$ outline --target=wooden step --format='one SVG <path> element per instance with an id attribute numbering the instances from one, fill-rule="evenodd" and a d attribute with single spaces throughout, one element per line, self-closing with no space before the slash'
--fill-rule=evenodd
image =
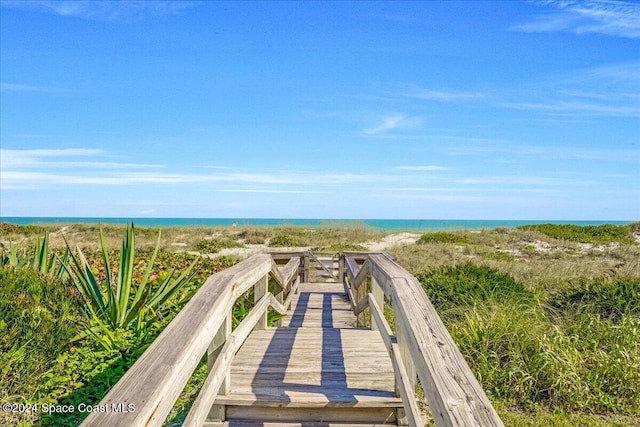
<path id="1" fill-rule="evenodd" d="M 329 423 L 355 423 L 378 424 L 392 424 L 396 423 L 396 415 L 395 411 L 389 408 L 293 408 L 265 407 L 227 406 L 226 411 L 226 419 L 236 421 L 280 422 L 294 423 L 299 422 L 304 422 L 306 427 L 306 422 Z"/>
<path id="2" fill-rule="evenodd" d="M 347 296 L 345 295 L 342 283 L 301 283 L 298 288 L 298 294 L 293 297 L 291 309 L 282 320 L 282 327 L 320 327 L 351 328 L 355 327 L 356 319 Z"/>
<path id="3" fill-rule="evenodd" d="M 231 420 L 223 422 L 205 422 L 203 426 L 206 427 L 388 427 L 395 424 L 348 423 L 322 422 L 264 422 L 244 420 Z"/>
<path id="4" fill-rule="evenodd" d="M 362 394 L 358 395 L 345 393 L 341 394 L 330 392 L 326 394 L 304 391 L 296 392 L 291 390 L 284 393 L 280 390 L 266 389 L 258 389 L 253 393 L 242 394 L 234 393 L 224 396 L 217 396 L 215 404 L 249 407 L 298 408 L 376 408 L 385 407 L 394 408 L 403 407 L 402 400 L 390 393 L 375 391 L 362 391 L 371 395 Z"/>
<path id="5" fill-rule="evenodd" d="M 377 331 L 356 329 L 312 328 L 271 328 L 253 332 L 236 355 L 231 367 L 231 389 L 229 394 L 217 396 L 215 404 L 246 406 L 295 407 L 402 407 L 401 399 L 395 395 L 395 375 L 384 345 Z"/>
<path id="6" fill-rule="evenodd" d="M 236 355 L 231 367 L 231 391 L 226 395 L 217 396 L 215 404 L 226 406 L 226 419 L 278 422 L 319 422 L 385 424 L 394 423 L 396 419 L 396 409 L 403 406 L 401 399 L 395 395 L 395 375 L 384 345 L 377 331 L 359 329 L 305 328 L 273 328 L 253 331 Z"/>

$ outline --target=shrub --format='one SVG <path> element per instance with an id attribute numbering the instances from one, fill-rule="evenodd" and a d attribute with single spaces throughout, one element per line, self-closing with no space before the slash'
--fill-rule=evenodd
<path id="1" fill-rule="evenodd" d="M 11 401 L 19 403 L 36 394 L 42 386 L 41 376 L 55 364 L 56 357 L 70 348 L 70 339 L 82 329 L 79 323 L 82 317 L 80 298 L 73 286 L 68 286 L 55 277 L 43 276 L 32 268 L 0 268 L 0 401 Z M 6 425 L 18 424 L 11 421 L 4 421 L 0 413 L 0 424 Z"/>
<path id="2" fill-rule="evenodd" d="M 615 280 L 607 280 L 603 278 L 599 278 L 589 281 L 582 280 L 557 294 L 552 301 L 552 305 L 561 312 L 572 310 L 587 311 L 615 321 L 626 315 L 640 316 L 640 278 L 622 278 Z"/>
<path id="3" fill-rule="evenodd" d="M 175 293 L 190 282 L 195 261 L 175 277 L 175 270 L 152 276 L 152 270 L 158 251 L 160 240 L 159 235 L 156 247 L 141 276 L 136 275 L 135 238 L 134 225 L 130 224 L 127 228 L 126 236 L 122 244 L 119 263 L 112 266 L 109 259 L 109 253 L 105 243 L 104 234 L 100 231 L 102 266 L 103 270 L 95 272 L 81 250 L 77 248 L 77 255 L 70 256 L 72 263 L 63 264 L 84 300 L 86 311 L 93 323 L 86 331 L 88 335 L 94 338 L 106 349 L 115 348 L 112 332 L 121 328 L 132 328 L 139 334 L 146 334 L 157 317 L 162 318 L 165 305 Z"/>
<path id="4" fill-rule="evenodd" d="M 467 263 L 461 265 L 444 267 L 427 273 L 419 274 L 417 277 L 431 301 L 438 310 L 446 310 L 466 305 L 471 305 L 490 300 L 503 300 L 509 298 L 533 298 L 533 293 L 524 289 L 523 285 L 517 282 L 510 276 L 499 272 L 489 267 Z"/>
<path id="5" fill-rule="evenodd" d="M 295 238 L 289 235 L 279 234 L 274 237 L 270 240 L 269 246 L 274 247 L 294 247 L 301 246 L 299 241 Z"/>
<path id="6" fill-rule="evenodd" d="M 418 244 L 437 243 L 465 244 L 469 243 L 468 239 L 465 235 L 460 233 L 442 232 L 425 233 L 419 238 L 417 242 Z"/>
<path id="7" fill-rule="evenodd" d="M 490 252 L 481 254 L 484 258 L 497 261 L 508 262 L 514 262 L 515 260 L 514 256 L 511 255 L 507 253 L 500 251 L 494 251 Z"/>
<path id="8" fill-rule="evenodd" d="M 540 224 L 536 225 L 529 225 L 517 227 L 521 229 L 537 231 L 556 239 L 585 243 L 602 244 L 617 242 L 628 244 L 634 242 L 631 237 L 632 227 L 629 225 L 616 226 L 611 224 L 604 224 L 596 226 L 580 226 L 572 224 Z"/>
<path id="9" fill-rule="evenodd" d="M 195 246 L 197 251 L 204 253 L 217 253 L 222 249 L 227 248 L 244 247 L 243 244 L 231 239 L 226 238 L 224 239 L 204 239 L 197 242 Z"/>
<path id="10" fill-rule="evenodd" d="M 462 353 L 490 398 L 501 400 L 507 405 L 533 411 L 540 406 L 557 410 L 640 415 L 640 390 L 636 386 L 640 381 L 640 278 L 584 280 L 549 297 L 549 303 L 508 276 L 487 267 L 463 264 L 455 267 L 443 267 L 418 277 Z"/>

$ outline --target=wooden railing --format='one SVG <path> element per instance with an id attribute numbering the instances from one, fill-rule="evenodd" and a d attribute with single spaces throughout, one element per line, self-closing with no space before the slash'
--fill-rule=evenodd
<path id="1" fill-rule="evenodd" d="M 206 419 L 221 419 L 222 408 L 213 404 L 216 395 L 226 393 L 230 384 L 230 366 L 235 354 L 253 329 L 267 328 L 267 313 L 270 307 L 283 314 L 287 311 L 300 281 L 308 281 L 310 266 L 314 261 L 323 264 L 307 251 L 298 253 L 258 254 L 210 277 L 190 301 L 98 405 L 100 411 L 92 412 L 81 426 L 161 426 L 206 351 L 208 358 L 209 374 L 183 425 L 200 427 Z M 501 421 L 443 324 L 417 280 L 394 261 L 387 253 L 338 253 L 338 278 L 342 280 L 357 318 L 358 326 L 365 326 L 368 319 L 372 329 L 379 331 L 390 356 L 396 377 L 396 388 L 405 408 L 398 409 L 398 422 L 416 426 L 422 425 L 415 395 L 418 377 L 423 388 L 436 426 L 503 426 Z M 231 314 L 235 301 L 253 286 L 255 306 L 236 328 L 232 331 Z M 384 313 L 385 303 L 393 309 L 395 329 L 390 328 Z M 333 268 L 317 266 L 334 277 Z M 275 284 L 273 293 L 269 291 L 269 276 Z M 369 306 L 370 318 L 365 317 Z"/>
<path id="2" fill-rule="evenodd" d="M 422 425 L 415 398 L 416 378 L 420 380 L 434 420 L 437 426 L 504 426 L 416 278 L 401 267 L 387 254 L 342 253 L 340 259 L 340 271 L 344 271 L 344 284 L 360 326 L 366 325 L 365 308 L 370 307 L 370 328 L 379 330 L 393 364 L 396 377 L 396 388 L 403 401 L 404 409 L 399 411 L 398 419 L 414 426 Z M 395 318 L 395 334 L 386 321 L 383 309 L 386 300 L 391 304 Z M 370 290 L 367 289 L 367 278 L 370 278 Z"/>
<path id="3" fill-rule="evenodd" d="M 252 330 L 267 328 L 267 311 L 271 306 L 282 315 L 286 312 L 300 280 L 298 273 L 301 258 L 294 256 L 281 268 L 269 254 L 257 254 L 228 269 L 211 276 L 191 300 L 137 361 L 111 390 L 99 404 L 99 408 L 105 408 L 104 412 L 92 412 L 81 426 L 161 426 L 206 351 L 208 356 L 209 374 L 183 425 L 188 426 L 201 426 L 208 416 L 214 419 L 221 408 L 212 405 L 217 394 L 226 390 L 230 381 L 230 366 L 234 355 Z M 253 286 L 256 305 L 232 333 L 231 312 L 235 301 Z M 277 283 L 278 291 L 273 294 L 269 292 L 269 275 Z"/>

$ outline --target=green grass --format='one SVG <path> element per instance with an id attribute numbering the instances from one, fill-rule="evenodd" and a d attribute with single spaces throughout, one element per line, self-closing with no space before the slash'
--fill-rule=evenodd
<path id="1" fill-rule="evenodd" d="M 286 234 L 278 234 L 271 239 L 268 246 L 275 247 L 295 247 L 302 246 L 301 242 L 296 237 Z"/>
<path id="2" fill-rule="evenodd" d="M 74 288 L 61 282 L 58 278 L 43 275 L 31 267 L 24 268 L 0 268 L 0 402 L 25 402 L 30 399 L 48 396 L 51 391 L 45 384 L 43 379 L 49 371 L 55 367 L 57 357 L 69 350 L 72 346 L 70 341 L 82 328 L 79 323 L 82 318 L 80 297 Z M 0 424 L 11 425 L 28 418 L 27 414 L 20 415 L 0 414 Z"/>
<path id="3" fill-rule="evenodd" d="M 113 331 L 113 346 L 109 350 L 86 337 L 80 338 L 89 321 L 83 308 L 84 302 L 77 288 L 69 281 L 38 271 L 29 264 L 20 267 L 0 266 L 0 381 L 0 402 L 76 405 L 80 403 L 98 403 L 142 352 L 177 314 L 181 307 L 180 301 L 187 295 L 198 289 L 211 274 L 234 265 L 239 259 L 235 257 L 219 257 L 215 259 L 201 258 L 192 281 L 166 302 L 166 310 L 158 315 L 146 334 L 140 336 L 130 329 L 122 328 Z M 52 414 L 30 413 L 14 414 L 0 413 L 0 425 L 18 425 L 29 426 L 78 425 L 86 414 Z M 160 249 L 152 273 L 159 276 L 174 269 L 185 270 L 196 257 L 184 253 L 180 254 Z M 86 250 L 85 255 L 93 273 L 99 276 L 104 268 L 104 258 L 101 250 Z M 137 252 L 133 262 L 135 273 L 142 275 L 154 251 L 148 247 Z M 183 398 L 177 405 L 185 405 L 184 400 L 195 393 L 205 379 L 198 372 L 185 388 Z M 119 251 L 110 250 L 109 258 L 115 257 Z"/>
<path id="4" fill-rule="evenodd" d="M 245 247 L 245 245 L 233 239 L 229 238 L 211 238 L 209 239 L 204 239 L 197 242 L 195 246 L 196 250 L 203 253 L 215 253 L 219 252 L 223 249 L 228 248 L 240 248 Z"/>
<path id="5" fill-rule="evenodd" d="M 633 232 L 638 233 L 638 225 L 631 224 L 628 229 L 607 227 L 579 229 L 570 239 L 546 234 L 535 228 L 521 228 L 450 233 L 461 237 L 445 235 L 425 244 L 393 248 L 399 263 L 417 276 L 476 376 L 507 426 L 637 426 L 640 415 L 640 338 L 640 246 L 630 240 Z M 598 250 L 582 247 L 581 242 L 602 245 Z"/>
<path id="6" fill-rule="evenodd" d="M 445 267 L 417 276 L 461 351 L 490 398 L 523 411 L 551 408 L 563 411 L 640 416 L 640 391 L 635 385 L 640 383 L 640 345 L 639 278 L 631 278 L 608 281 L 601 279 L 586 281 L 553 295 L 530 290 L 509 276 L 488 267 L 468 263 L 450 267 Z"/>
<path id="7" fill-rule="evenodd" d="M 460 245 L 469 243 L 468 237 L 462 232 L 432 232 L 423 234 L 417 241 L 418 244 L 439 243 L 445 243 L 458 244 Z"/>
<path id="8" fill-rule="evenodd" d="M 627 234 L 620 234 L 620 228 L 563 232 L 568 238 L 534 228 L 428 233 L 422 244 L 396 247 L 392 250 L 400 264 L 419 277 L 441 317 L 507 426 L 637 426 L 640 415 L 640 339 L 639 289 L 640 267 L 640 246 L 628 240 L 640 227 L 630 223 Z M 0 401 L 98 402 L 107 390 L 135 360 L 135 349 L 141 344 L 123 330 L 118 352 L 107 352 L 86 339 L 72 343 L 69 339 L 84 327 L 79 296 L 74 287 L 32 271 L 0 268 L 0 356 L 6 371 L 0 379 Z M 356 247 L 381 235 L 365 227 L 352 230 L 345 228 L 309 228 L 285 226 L 273 227 L 164 229 L 154 273 L 185 269 L 196 257 L 182 252 L 204 240 L 226 239 L 247 244 L 267 242 L 277 236 L 318 249 Z M 98 274 L 101 257 L 97 226 L 69 225 L 64 234 L 72 244 L 79 244 Z M 46 232 L 59 232 L 62 226 L 12 227 L 0 225 L 0 239 L 32 251 L 38 238 Z M 196 290 L 209 275 L 239 262 L 237 257 L 200 258 L 193 284 L 180 291 L 186 293 Z M 137 267 L 141 275 L 156 243 L 157 229 L 136 229 Z M 174 420 L 182 418 L 204 377 L 202 365 L 176 405 Z M 16 425 L 20 421 L 42 425 L 77 425 L 77 420 L 60 416 L 46 419 L 10 418 L 0 414 L 0 425 Z M 104 226 L 107 247 L 117 247 L 126 226 Z M 238 320 L 249 310 L 253 298 L 249 292 L 234 310 Z M 160 322 L 157 332 L 173 318 L 180 307 L 169 304 L 171 309 Z M 65 246 L 60 233 L 50 234 L 50 243 L 56 251 Z M 601 250 L 585 249 L 581 243 L 604 245 Z M 118 252 L 110 249 L 109 257 L 114 260 Z M 183 241 L 184 246 L 171 245 Z"/>
<path id="9" fill-rule="evenodd" d="M 518 227 L 521 229 L 537 231 L 550 237 L 557 239 L 583 243 L 600 244 L 606 244 L 616 242 L 627 244 L 633 243 L 632 232 L 636 226 L 631 224 L 618 226 L 606 224 L 595 226 L 581 226 L 569 224 L 557 225 L 559 224 L 540 224 L 538 225 L 530 225 Z"/>

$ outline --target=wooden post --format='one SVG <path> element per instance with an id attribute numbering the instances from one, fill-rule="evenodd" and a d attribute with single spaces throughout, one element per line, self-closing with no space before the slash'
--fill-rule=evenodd
<path id="1" fill-rule="evenodd" d="M 257 282 L 254 286 L 254 303 L 257 303 L 263 296 L 267 294 L 268 290 L 269 275 L 267 274 Z M 256 330 L 263 330 L 267 328 L 267 311 L 262 316 L 262 317 L 258 322 L 255 327 Z"/>
<path id="2" fill-rule="evenodd" d="M 375 278 L 371 275 L 371 292 L 373 295 L 376 302 L 381 309 L 384 310 L 384 291 L 377 282 Z M 371 319 L 370 322 L 370 326 L 372 330 L 378 330 L 378 326 L 376 322 Z"/>
<path id="3" fill-rule="evenodd" d="M 310 258 L 308 253 L 304 253 L 304 272 L 303 283 L 308 283 L 310 278 L 310 274 L 309 270 L 310 264 Z"/>
<path id="4" fill-rule="evenodd" d="M 355 294 L 356 306 L 362 299 L 367 298 L 367 289 L 366 278 L 356 290 Z M 366 316 L 364 310 L 357 315 L 357 327 L 366 327 Z"/>
<path id="5" fill-rule="evenodd" d="M 218 356 L 232 331 L 231 311 L 229 312 L 214 337 L 207 351 L 207 359 L 208 371 L 210 372 Z M 212 421 L 225 421 L 226 417 L 226 409 L 225 405 L 219 405 L 213 404 L 208 415 L 207 420 Z M 227 370 L 225 377 L 219 389 L 218 394 L 226 395 L 230 392 L 231 372 Z"/>
<path id="6" fill-rule="evenodd" d="M 405 330 L 406 326 L 396 318 L 395 327 L 395 334 L 400 352 L 401 359 L 407 373 L 409 384 L 405 385 L 415 393 L 417 381 L 417 373 L 415 365 L 411 357 L 409 346 L 407 339 L 407 334 Z M 398 425 L 408 425 L 408 421 L 405 412 L 403 408 L 398 408 L 397 415 Z M 396 393 L 399 397 L 399 391 L 396 386 Z M 395 306 L 394 308 L 394 312 L 398 312 Z"/>
<path id="7" fill-rule="evenodd" d="M 283 304 L 285 300 L 285 290 L 281 290 L 275 295 L 275 299 L 280 303 Z M 291 292 L 291 286 L 292 282 L 290 281 L 287 285 L 286 287 L 287 295 Z M 279 319 L 276 323 L 275 327 L 282 327 L 282 319 Z"/>

